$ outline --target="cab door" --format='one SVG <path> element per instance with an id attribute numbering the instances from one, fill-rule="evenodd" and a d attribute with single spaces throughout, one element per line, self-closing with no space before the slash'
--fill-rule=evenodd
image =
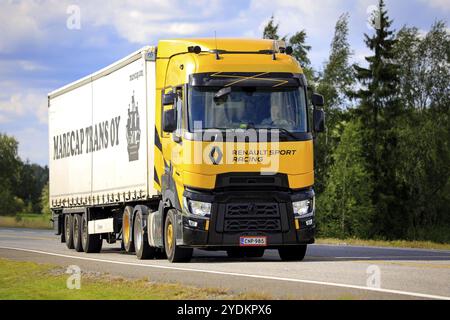
<path id="1" fill-rule="evenodd" d="M 165 169 L 162 181 L 162 187 L 163 197 L 169 200 L 176 209 L 181 210 L 182 197 L 184 189 L 182 178 L 183 150 L 182 146 L 183 142 L 184 118 L 184 91 L 182 86 L 166 89 L 164 93 L 168 94 L 173 93 L 174 99 L 173 105 L 164 105 L 163 112 L 171 109 L 175 112 L 176 128 L 173 132 L 164 132 L 162 142 Z"/>

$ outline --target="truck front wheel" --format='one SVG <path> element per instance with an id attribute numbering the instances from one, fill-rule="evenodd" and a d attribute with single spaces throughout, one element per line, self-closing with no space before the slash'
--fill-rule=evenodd
<path id="1" fill-rule="evenodd" d="M 278 249 L 279 255 L 282 261 L 302 261 L 304 258 L 306 254 L 307 249 L 307 245 L 299 245 L 297 246 L 290 246 L 282 247 Z"/>
<path id="2" fill-rule="evenodd" d="M 175 232 L 176 228 L 175 221 L 175 214 L 177 213 L 172 209 L 168 211 L 165 221 L 164 236 L 164 244 L 167 257 L 169 261 L 173 263 L 178 262 L 188 262 L 192 259 L 193 249 L 191 248 L 183 248 L 176 245 L 176 236 Z"/>
<path id="3" fill-rule="evenodd" d="M 64 231 L 65 235 L 66 245 L 68 249 L 74 249 L 73 234 L 73 218 L 71 214 L 65 214 L 64 217 Z"/>

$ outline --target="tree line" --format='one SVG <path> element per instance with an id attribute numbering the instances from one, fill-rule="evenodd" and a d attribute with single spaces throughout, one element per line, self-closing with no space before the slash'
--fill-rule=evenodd
<path id="1" fill-rule="evenodd" d="M 449 120 L 450 92 L 450 35 L 444 21 L 436 21 L 425 34 L 415 27 L 404 26 L 398 31 L 393 30 L 384 1 L 380 0 L 371 18 L 373 30 L 370 34 L 365 34 L 365 43 L 371 52 L 364 66 L 352 63 L 353 53 L 348 40 L 349 30 L 349 13 L 342 14 L 336 24 L 329 57 L 321 71 L 314 70 L 307 56 L 311 48 L 308 44 L 305 30 L 298 31 L 294 36 L 281 38 L 278 34 L 278 26 L 273 16 L 265 27 L 263 37 L 269 39 L 284 39 L 295 49 L 293 54 L 304 68 L 311 89 L 323 95 L 326 101 L 327 133 L 316 137 L 315 158 L 318 227 L 320 236 L 345 238 L 350 237 L 366 238 L 450 241 L 450 124 Z"/>
<path id="2" fill-rule="evenodd" d="M 18 143 L 16 139 L 5 134 L 0 133 L 0 215 L 15 215 L 19 213 L 36 213 L 49 214 L 48 197 L 48 185 L 49 173 L 47 165 L 43 167 L 37 164 L 33 164 L 28 161 L 22 161 L 18 155 Z"/>

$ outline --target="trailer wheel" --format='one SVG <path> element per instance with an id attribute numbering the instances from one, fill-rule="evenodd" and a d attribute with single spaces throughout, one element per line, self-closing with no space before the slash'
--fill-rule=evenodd
<path id="1" fill-rule="evenodd" d="M 136 250 L 135 249 L 132 237 L 133 235 L 133 227 L 132 229 L 133 223 L 132 219 L 133 217 L 133 207 L 129 206 L 126 206 L 123 213 L 122 226 L 122 240 L 123 246 L 126 252 L 128 253 L 132 253 Z"/>
<path id="2" fill-rule="evenodd" d="M 278 249 L 279 255 L 282 261 L 302 261 L 304 258 L 306 254 L 307 249 L 307 245 L 300 245 L 298 246 L 290 246 L 282 247 Z"/>
<path id="3" fill-rule="evenodd" d="M 75 214 L 72 219 L 73 223 L 73 240 L 74 248 L 77 252 L 81 252 L 83 251 L 82 240 L 81 242 L 82 237 L 81 230 L 82 220 L 82 216 L 79 214 Z"/>
<path id="4" fill-rule="evenodd" d="M 101 251 L 103 239 L 102 241 L 100 234 L 89 234 L 88 231 L 88 222 L 87 215 L 85 212 L 82 216 L 81 231 L 81 240 L 83 249 L 85 253 L 98 253 Z"/>
<path id="5" fill-rule="evenodd" d="M 155 258 L 156 248 L 151 247 L 148 242 L 147 232 L 143 229 L 142 225 L 143 217 L 142 212 L 138 211 L 135 218 L 134 225 L 134 242 L 136 254 L 137 258 L 141 260 L 146 259 L 151 259 Z"/>
<path id="6" fill-rule="evenodd" d="M 178 262 L 188 262 L 192 259 L 193 249 L 191 248 L 183 248 L 176 245 L 175 222 L 175 211 L 176 210 L 172 209 L 168 211 L 165 221 L 164 234 L 164 242 L 166 254 L 169 261 L 173 263 Z"/>
<path id="7" fill-rule="evenodd" d="M 66 245 L 68 249 L 74 249 L 73 234 L 73 221 L 72 223 L 73 218 L 71 214 L 65 214 L 64 217 L 64 231 L 65 235 Z"/>

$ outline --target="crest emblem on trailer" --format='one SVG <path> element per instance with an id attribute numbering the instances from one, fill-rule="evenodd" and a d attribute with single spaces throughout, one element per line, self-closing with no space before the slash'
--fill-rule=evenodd
<path id="1" fill-rule="evenodd" d="M 126 133 L 128 154 L 129 158 L 129 162 L 136 161 L 139 159 L 140 136 L 141 136 L 140 123 L 140 119 L 138 109 L 138 102 L 135 101 L 134 92 L 131 99 L 131 104 L 129 104 L 128 113 L 128 118 L 126 128 L 127 132 Z"/>

